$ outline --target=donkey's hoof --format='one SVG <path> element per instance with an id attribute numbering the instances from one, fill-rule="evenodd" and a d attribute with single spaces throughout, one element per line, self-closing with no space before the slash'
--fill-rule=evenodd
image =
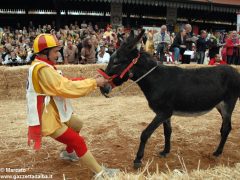
<path id="1" fill-rule="evenodd" d="M 142 162 L 140 161 L 136 161 L 135 159 L 134 163 L 134 167 L 135 169 L 139 169 L 142 165 Z"/>
<path id="2" fill-rule="evenodd" d="M 160 157 L 162 157 L 166 158 L 168 154 L 169 153 L 167 153 L 163 151 L 159 153 Z"/>
<path id="3" fill-rule="evenodd" d="M 223 153 L 221 152 L 215 151 L 213 154 L 213 156 L 218 157 Z"/>

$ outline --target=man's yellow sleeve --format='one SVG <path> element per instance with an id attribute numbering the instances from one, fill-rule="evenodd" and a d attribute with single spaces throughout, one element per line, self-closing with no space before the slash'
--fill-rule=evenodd
<path id="1" fill-rule="evenodd" d="M 67 98 L 76 98 L 87 95 L 88 94 L 97 88 L 97 84 L 95 79 L 87 79 L 79 81 L 72 81 L 62 76 L 56 71 L 53 69 L 49 67 L 42 67 L 38 72 L 39 80 L 39 84 L 44 94 L 51 96 L 59 96 Z"/>

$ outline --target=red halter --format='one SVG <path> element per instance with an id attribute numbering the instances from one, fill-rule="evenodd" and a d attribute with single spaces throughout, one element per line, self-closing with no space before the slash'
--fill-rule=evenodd
<path id="1" fill-rule="evenodd" d="M 121 79 L 122 79 L 126 73 L 130 71 L 130 70 L 138 61 L 140 57 L 140 52 L 137 57 L 133 59 L 131 63 L 126 67 L 120 75 L 120 76 L 116 74 L 115 74 L 112 76 L 108 76 L 103 70 L 99 69 L 98 68 L 98 73 L 102 75 L 104 78 L 108 80 L 112 87 L 113 89 L 116 85 L 111 81 L 115 78 L 119 76 Z"/>
<path id="2" fill-rule="evenodd" d="M 99 69 L 97 70 L 99 74 L 100 74 L 106 79 L 107 79 L 112 87 L 113 89 L 115 86 L 115 84 L 111 81 L 119 75 L 116 74 L 112 76 L 108 76 L 102 69 Z"/>

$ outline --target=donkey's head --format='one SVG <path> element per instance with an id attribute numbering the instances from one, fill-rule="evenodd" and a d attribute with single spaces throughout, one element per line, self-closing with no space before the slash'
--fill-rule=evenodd
<path id="1" fill-rule="evenodd" d="M 139 57 L 139 52 L 137 49 L 137 45 L 139 42 L 145 31 L 143 30 L 135 37 L 134 33 L 132 30 L 126 41 L 121 45 L 119 49 L 118 49 L 111 55 L 110 60 L 105 71 L 105 73 L 101 72 L 105 77 L 105 78 L 109 79 L 110 83 L 102 88 L 101 87 L 101 92 L 105 95 L 109 93 L 113 87 L 122 85 L 122 84 L 130 78 L 131 78 L 131 71 L 130 73 L 131 66 L 133 66 L 135 61 L 137 61 Z"/>

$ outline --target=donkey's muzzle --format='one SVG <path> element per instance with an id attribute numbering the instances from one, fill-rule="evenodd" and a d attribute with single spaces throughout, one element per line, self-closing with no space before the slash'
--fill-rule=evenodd
<path id="1" fill-rule="evenodd" d="M 111 92 L 112 88 L 113 87 L 109 84 L 105 84 L 107 85 L 104 85 L 104 87 L 100 87 L 100 90 L 103 95 L 107 98 L 109 98 L 108 94 Z"/>

